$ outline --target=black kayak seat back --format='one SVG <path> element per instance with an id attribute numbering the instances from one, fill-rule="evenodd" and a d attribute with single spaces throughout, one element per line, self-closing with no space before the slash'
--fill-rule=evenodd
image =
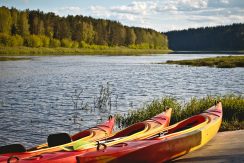
<path id="1" fill-rule="evenodd" d="M 55 134 L 52 134 L 48 136 L 48 140 L 47 140 L 49 148 L 50 147 L 52 147 L 62 145 L 68 143 L 70 143 L 72 140 L 70 136 L 68 135 L 70 134 L 64 133 L 59 133 Z"/>
<path id="2" fill-rule="evenodd" d="M 19 144 L 10 144 L 12 145 L 1 146 L 0 149 L 0 154 L 12 153 L 21 152 L 26 152 L 26 149 L 23 145 Z"/>

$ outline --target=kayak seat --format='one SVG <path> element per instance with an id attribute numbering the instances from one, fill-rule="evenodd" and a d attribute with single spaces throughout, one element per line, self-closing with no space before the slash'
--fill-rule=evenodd
<path id="1" fill-rule="evenodd" d="M 20 144 L 10 144 L 12 145 L 1 146 L 0 149 L 0 154 L 10 153 L 21 152 L 26 152 L 26 150 L 24 146 Z"/>
<path id="2" fill-rule="evenodd" d="M 47 139 L 48 145 L 48 147 L 52 147 L 62 145 L 68 143 L 70 143 L 72 141 L 70 136 L 68 135 L 70 134 L 64 133 L 59 133 L 55 134 L 52 134 L 48 136 L 48 141 Z"/>

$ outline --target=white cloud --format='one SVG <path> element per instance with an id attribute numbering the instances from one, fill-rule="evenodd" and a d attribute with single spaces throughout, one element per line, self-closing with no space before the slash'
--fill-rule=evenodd
<path id="1" fill-rule="evenodd" d="M 58 15 L 64 16 L 71 15 L 81 15 L 83 14 L 83 10 L 79 7 L 75 6 L 71 6 L 67 7 L 64 7 L 56 9 L 53 10 L 55 11 L 51 11 Z"/>
<path id="2" fill-rule="evenodd" d="M 58 9 L 55 13 L 63 16 L 69 14 L 78 15 L 82 14 L 87 16 L 91 16 L 97 18 L 102 18 L 114 20 L 119 21 L 123 24 L 131 26 L 138 26 L 142 27 L 153 28 L 159 31 L 165 31 L 178 29 L 193 28 L 204 26 L 211 26 L 228 24 L 242 22 L 244 23 L 244 0 L 150 0 L 135 0 L 125 5 L 117 5 L 105 6 L 93 5 L 88 8 L 70 7 L 66 7 Z"/>
<path id="3" fill-rule="evenodd" d="M 189 10 L 194 9 L 199 9 L 206 8 L 208 5 L 208 0 L 178 0 L 177 3 L 178 1 L 177 5 L 183 10 L 186 10 L 191 9 Z"/>
<path id="4" fill-rule="evenodd" d="M 100 6 L 91 6 L 90 9 L 92 16 L 103 18 L 108 18 L 112 15 L 111 14 L 107 8 Z"/>
<path id="5" fill-rule="evenodd" d="M 126 6 L 125 5 L 121 6 L 110 7 L 112 8 L 110 10 L 113 12 L 119 13 L 134 14 L 141 14 L 146 15 L 148 11 L 148 9 L 147 2 L 132 2 L 132 3 Z"/>
<path id="6" fill-rule="evenodd" d="M 220 0 L 221 3 L 225 4 L 229 4 L 229 1 L 227 0 Z"/>

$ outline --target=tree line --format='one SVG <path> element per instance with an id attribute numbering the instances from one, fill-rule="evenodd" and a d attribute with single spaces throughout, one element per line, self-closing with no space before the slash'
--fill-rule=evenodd
<path id="1" fill-rule="evenodd" d="M 212 51 L 217 50 L 215 51 L 234 50 L 244 50 L 244 24 L 238 23 L 240 24 L 235 24 L 223 26 L 211 27 L 200 28 L 194 29 L 190 29 L 178 31 L 172 31 L 165 33 L 168 37 L 169 43 L 169 49 L 175 50 L 178 51 Z"/>
<path id="2" fill-rule="evenodd" d="M 116 21 L 101 19 L 97 19 L 80 15 L 73 16 L 69 15 L 66 17 L 61 17 L 51 12 L 47 13 L 37 10 L 26 10 L 22 11 L 14 8 L 9 9 L 9 8 L 2 6 L 0 9 L 0 46 L 17 46 L 40 47 L 49 47 L 88 48 L 94 46 L 110 47 L 113 46 L 123 46 L 131 48 L 160 49 L 168 49 L 168 43 L 167 36 L 151 29 L 125 26 Z"/>

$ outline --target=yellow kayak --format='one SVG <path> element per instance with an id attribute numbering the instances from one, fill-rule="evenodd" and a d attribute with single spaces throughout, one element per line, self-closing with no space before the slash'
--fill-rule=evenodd
<path id="1" fill-rule="evenodd" d="M 103 145 L 104 147 L 93 152 L 85 153 L 77 157 L 78 163 L 88 162 L 93 163 L 103 163 L 107 162 L 112 163 L 137 162 L 149 163 L 154 162 L 164 162 L 178 157 L 188 153 L 197 149 L 204 145 L 215 136 L 219 129 L 221 124 L 223 112 L 222 111 L 222 106 L 221 102 L 218 103 L 202 113 L 198 115 L 193 116 L 174 125 L 165 128 L 161 134 L 157 134 L 149 138 L 144 140 L 134 141 L 129 141 L 110 146 Z"/>
<path id="2" fill-rule="evenodd" d="M 169 126 L 171 115 L 172 109 L 170 108 L 164 112 L 160 114 L 159 114 L 152 118 L 143 122 L 140 122 L 132 125 L 118 132 L 111 137 L 103 141 L 97 142 L 101 144 L 105 143 L 107 147 L 108 146 L 131 140 L 139 140 L 147 138 L 156 134 L 162 132 L 165 127 Z M 79 146 L 79 142 L 73 146 L 74 151 L 75 150 L 86 149 L 83 145 Z"/>

